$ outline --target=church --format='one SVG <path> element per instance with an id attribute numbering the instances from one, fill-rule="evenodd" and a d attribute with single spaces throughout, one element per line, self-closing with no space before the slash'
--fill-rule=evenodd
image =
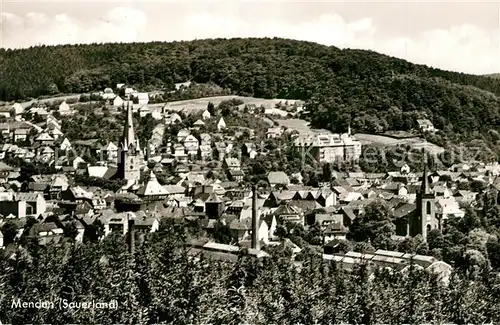
<path id="1" fill-rule="evenodd" d="M 426 239 L 429 232 L 434 229 L 442 230 L 442 218 L 437 208 L 435 195 L 431 191 L 429 183 L 429 177 L 426 165 L 425 166 L 420 190 L 417 195 L 415 204 L 408 203 L 396 208 L 393 212 L 394 218 L 394 222 L 396 226 L 396 234 L 400 236 L 415 236 L 419 234 L 425 239 Z"/>
<path id="2" fill-rule="evenodd" d="M 119 143 L 118 167 L 117 170 L 116 178 L 126 180 L 130 183 L 134 182 L 135 184 L 139 183 L 141 176 L 141 167 L 144 162 L 144 157 L 140 147 L 139 139 L 137 139 L 134 130 L 133 124 L 132 107 L 127 104 L 127 115 L 122 138 Z"/>

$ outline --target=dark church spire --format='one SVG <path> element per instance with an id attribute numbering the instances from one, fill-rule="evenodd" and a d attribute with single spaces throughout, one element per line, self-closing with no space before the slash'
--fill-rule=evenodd
<path id="1" fill-rule="evenodd" d="M 421 188 L 421 194 L 430 194 L 430 190 L 428 178 L 427 163 L 425 163 L 424 166 L 423 178 Z"/>
<path id="2" fill-rule="evenodd" d="M 137 150 L 138 149 L 139 149 L 136 142 L 135 131 L 134 133 L 133 123 L 132 108 L 129 103 L 128 101 L 127 103 L 127 114 L 122 140 L 122 149 L 124 150 L 128 150 L 131 145 L 135 146 Z"/>
<path id="3" fill-rule="evenodd" d="M 428 168 L 429 164 L 428 159 L 428 153 L 423 149 L 422 148 L 423 160 L 424 169 L 423 171 L 423 175 L 420 192 L 421 195 L 427 195 L 431 194 L 429 182 Z"/>

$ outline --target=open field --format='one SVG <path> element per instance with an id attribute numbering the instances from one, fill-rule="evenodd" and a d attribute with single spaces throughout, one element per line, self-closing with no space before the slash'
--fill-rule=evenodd
<path id="1" fill-rule="evenodd" d="M 81 95 L 79 94 L 67 94 L 69 95 L 64 95 L 55 97 L 51 97 L 42 99 L 34 99 L 30 101 L 20 103 L 23 108 L 26 108 L 30 106 L 35 103 L 41 104 L 50 105 L 58 104 L 65 100 L 77 102 L 79 99 Z"/>
<path id="2" fill-rule="evenodd" d="M 166 105 L 173 111 L 184 111 L 188 113 L 206 109 L 210 101 L 216 106 L 223 101 L 237 98 L 242 100 L 246 104 L 254 104 L 257 106 L 263 106 L 267 108 L 273 108 L 277 103 L 289 101 L 288 103 L 292 104 L 296 101 L 288 99 L 265 99 L 250 97 L 244 97 L 233 95 L 224 96 L 206 97 L 197 99 L 177 101 L 162 103 L 148 104 L 148 107 L 153 108 L 162 107 Z M 60 96 L 41 99 L 33 99 L 33 100 L 20 103 L 24 108 L 31 106 L 34 103 L 45 104 L 49 105 L 58 104 L 64 100 L 78 101 L 81 95 L 79 94 L 68 94 Z M 10 103 L 2 103 L 6 105 Z"/>
<path id="3" fill-rule="evenodd" d="M 369 134 L 359 133 L 355 133 L 355 137 L 363 143 L 361 144 L 370 144 L 389 145 L 387 146 L 402 144 L 411 144 L 419 141 L 419 138 L 413 137 L 415 138 L 412 138 L 398 139 L 386 136 Z"/>
<path id="4" fill-rule="evenodd" d="M 169 102 L 166 104 L 169 109 L 176 111 L 182 111 L 191 112 L 196 111 L 203 110 L 207 108 L 209 102 L 211 102 L 217 106 L 221 102 L 225 100 L 238 99 L 242 100 L 246 104 L 254 104 L 257 106 L 263 106 L 267 108 L 271 108 L 281 101 L 283 102 L 293 103 L 293 100 L 279 99 L 265 99 L 250 97 L 244 97 L 232 95 L 225 96 L 207 97 L 196 99 Z"/>
<path id="5" fill-rule="evenodd" d="M 332 133 L 328 130 L 318 129 L 311 129 L 308 122 L 304 120 L 300 119 L 275 119 L 276 122 L 280 125 L 287 128 L 287 129 L 294 130 L 300 133 Z"/>
<path id="6" fill-rule="evenodd" d="M 444 150 L 443 148 L 427 141 L 419 137 L 405 138 L 401 139 L 397 139 L 390 137 L 378 135 L 359 133 L 355 134 L 355 136 L 363 145 L 370 144 L 375 144 L 388 146 L 401 145 L 409 145 L 413 148 L 418 149 L 425 149 L 430 152 L 434 154 L 441 154 Z"/>

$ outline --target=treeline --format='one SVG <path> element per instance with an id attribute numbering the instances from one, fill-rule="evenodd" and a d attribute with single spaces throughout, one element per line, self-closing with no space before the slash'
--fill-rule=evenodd
<path id="1" fill-rule="evenodd" d="M 69 243 L 65 245 L 42 248 L 30 242 L 16 251 L 15 258 L 0 259 L 0 282 L 2 286 L 0 293 L 1 322 L 14 324 L 29 323 L 145 324 L 150 323 L 175 324 L 246 324 L 308 324 L 319 323 L 330 324 L 347 323 L 351 324 L 492 323 L 500 321 L 500 306 L 497 298 L 500 293 L 500 278 L 492 273 L 485 273 L 480 269 L 459 270 L 451 276 L 448 287 L 431 274 L 413 269 L 403 273 L 380 270 L 371 275 L 366 267 L 356 268 L 351 274 L 341 270 L 333 263 L 323 262 L 315 253 L 302 257 L 302 264 L 299 269 L 289 259 L 290 252 L 275 250 L 272 258 L 257 261 L 241 255 L 237 263 L 214 261 L 203 258 L 199 260 L 190 257 L 185 244 L 187 236 L 183 226 L 172 223 L 163 223 L 159 233 L 149 234 L 138 247 L 134 255 L 129 254 L 123 238 L 111 236 L 100 242 L 90 242 L 81 245 Z M 58 299 L 65 299 L 69 302 L 118 302 L 118 309 L 58 309 Z M 56 305 L 54 309 L 16 308 L 11 304 L 18 299 L 22 302 L 53 301 Z"/>
<path id="2" fill-rule="evenodd" d="M 497 132 L 500 121 L 500 79 L 444 71 L 364 50 L 342 50 L 309 42 L 267 38 L 263 39 L 216 39 L 166 43 L 159 42 L 147 43 L 71 45 L 51 47 L 44 46 L 18 50 L 0 50 L 0 100 L 16 100 L 61 92 L 68 93 L 84 93 L 115 85 L 120 82 L 136 86 L 143 90 L 162 89 L 166 91 L 166 98 L 176 99 L 176 95 L 169 95 L 175 83 L 190 80 L 198 84 L 218 85 L 208 93 L 229 93 L 266 98 L 306 99 L 307 115 L 313 126 L 344 132 L 349 123 L 355 132 L 381 133 L 387 130 L 408 130 L 416 127 L 416 119 L 427 117 L 442 131 L 444 140 L 454 141 L 481 137 L 490 147 L 496 145 L 497 140 L 490 132 Z M 198 90 L 194 93 L 205 94 L 208 90 Z"/>

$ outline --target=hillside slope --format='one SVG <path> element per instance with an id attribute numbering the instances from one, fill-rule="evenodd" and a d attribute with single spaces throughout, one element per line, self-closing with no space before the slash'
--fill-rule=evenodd
<path id="1" fill-rule="evenodd" d="M 487 137 L 500 126 L 500 79 L 444 71 L 414 64 L 370 51 L 340 49 L 307 42 L 269 38 L 263 39 L 221 39 L 166 43 L 99 44 L 49 47 L 44 46 L 20 50 L 0 50 L 0 100 L 13 100 L 59 92 L 76 93 L 102 89 L 118 82 L 124 82 L 148 89 L 155 87 L 172 88 L 173 83 L 191 80 L 200 83 L 213 82 L 225 88 L 230 88 L 234 94 L 266 98 L 289 98 L 308 100 L 309 119 L 315 127 L 326 127 L 337 131 L 344 130 L 349 122 L 355 130 L 370 132 L 382 132 L 389 129 L 404 130 L 414 127 L 416 118 L 428 116 L 438 128 L 460 135 L 478 132 Z"/>

